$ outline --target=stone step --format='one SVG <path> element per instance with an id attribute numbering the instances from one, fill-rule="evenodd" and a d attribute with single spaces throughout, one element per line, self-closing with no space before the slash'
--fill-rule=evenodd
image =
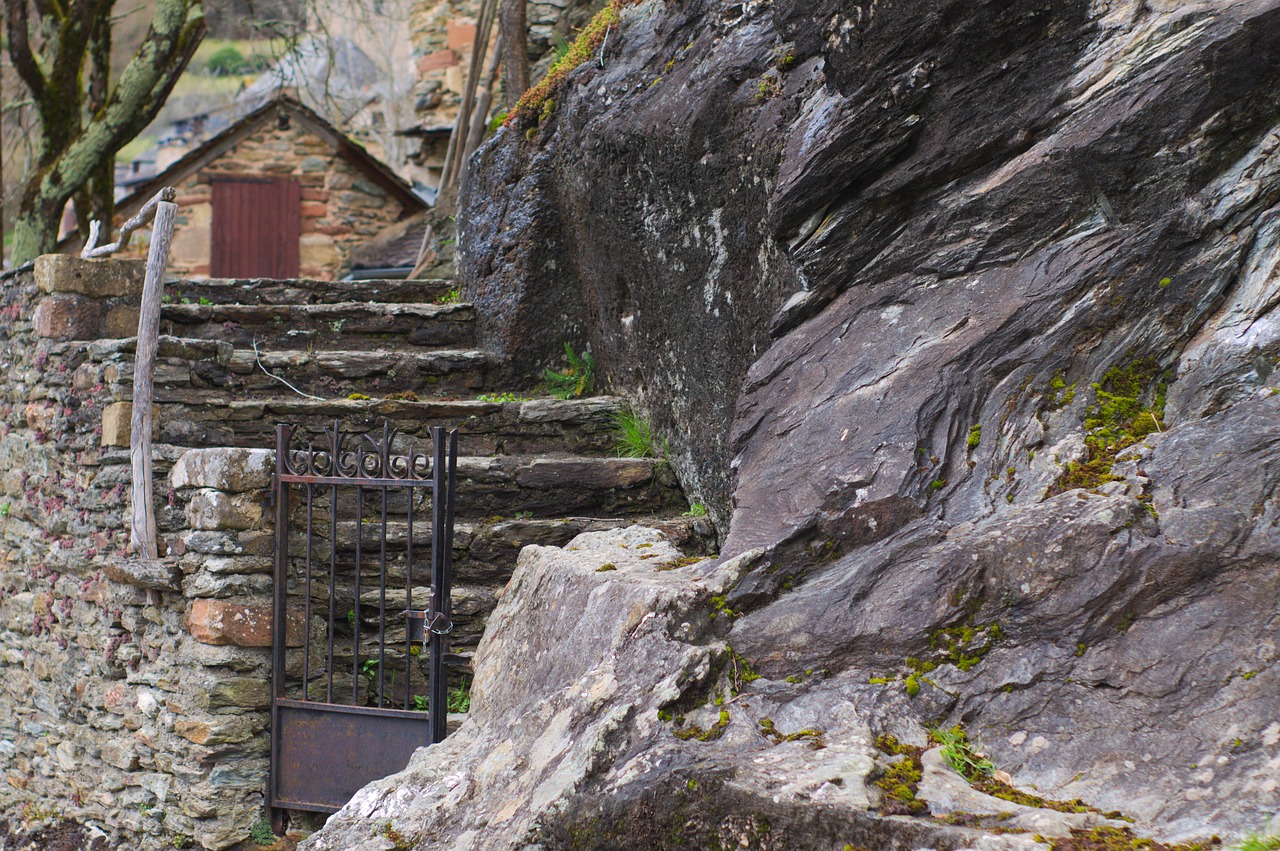
<path id="1" fill-rule="evenodd" d="M 340 281 L 252 279 L 211 279 L 207 280 L 181 280 L 165 284 L 167 304 L 187 304 L 296 305 L 353 302 L 412 303 L 426 304 L 438 301 L 456 287 L 454 281 L 446 279 L 416 280 L 378 280 Z"/>
<path id="2" fill-rule="evenodd" d="M 490 357 L 479 350 L 406 350 L 383 352 L 320 350 L 312 351 L 269 351 L 232 348 L 228 343 L 213 353 L 191 346 L 186 353 L 199 357 L 158 357 L 155 378 L 158 399 L 163 401 L 176 397 L 168 391 L 192 389 L 200 391 L 199 398 L 206 404 L 227 403 L 248 398 L 270 399 L 289 391 L 276 375 L 303 392 L 324 397 L 357 393 L 378 396 L 409 391 L 417 397 L 469 394 L 482 390 Z M 100 382 L 132 387 L 133 363 L 131 357 L 108 363 L 101 373 Z"/>
<path id="3" fill-rule="evenodd" d="M 496 516 L 479 521 L 458 520 L 454 527 L 453 552 L 457 582 L 501 588 L 509 578 L 520 550 L 525 545 L 562 546 L 580 533 L 623 528 L 637 523 L 662 529 L 680 546 L 689 546 L 711 532 L 709 524 L 693 517 L 619 517 L 507 518 Z M 389 518 L 387 529 L 388 581 L 403 587 L 406 571 L 407 524 L 402 514 Z M 414 525 L 415 584 L 429 584 L 428 574 L 432 533 L 429 517 L 418 517 Z M 330 558 L 328 508 L 313 514 L 312 567 L 327 571 Z M 340 573 L 349 577 L 355 561 L 355 521 L 339 517 L 337 563 Z M 364 522 L 362 539 L 364 578 L 375 577 L 382 538 L 381 522 Z M 300 582 L 305 561 L 305 538 L 301 533 L 291 537 L 290 552 Z M 294 528 L 305 530 L 305 507 L 295 505 Z"/>
<path id="4" fill-rule="evenodd" d="M 607 530 L 639 523 L 664 530 L 677 545 L 689 551 L 707 554 L 711 545 L 710 526 L 700 532 L 698 519 L 682 517 L 604 518 L 576 517 L 550 520 L 506 520 L 488 524 L 457 523 L 455 527 L 452 603 L 455 628 L 450 637 L 454 648 L 466 651 L 474 648 L 502 590 L 510 578 L 520 549 L 526 545 L 563 546 L 582 532 Z M 354 539 L 354 524 L 340 524 L 334 605 L 337 619 L 349 624 L 358 616 L 363 628 L 371 630 L 380 621 L 379 607 L 381 596 L 376 559 L 363 559 L 360 605 L 355 606 L 354 555 L 343 546 L 343 537 Z M 387 585 L 388 642 L 402 644 L 406 632 L 398 615 L 406 607 L 405 564 L 402 551 L 388 560 Z M 412 598 L 414 609 L 428 609 L 430 577 L 430 528 L 421 537 L 415 526 L 414 543 L 422 548 L 416 553 Z M 327 619 L 328 604 L 328 552 L 326 540 L 320 550 L 313 547 L 313 577 L 311 592 L 313 618 Z M 291 564 L 290 592 L 299 601 L 306 600 L 305 562 L 295 558 Z M 365 529 L 366 545 L 377 546 L 377 540 Z M 405 528 L 402 523 L 397 530 L 403 544 Z M 293 541 L 293 549 L 300 549 L 302 541 Z"/>
<path id="5" fill-rule="evenodd" d="M 523 515 L 545 518 L 579 514 L 613 516 L 631 516 L 661 513 L 686 507 L 675 477 L 668 464 L 651 459 L 645 459 L 567 455 L 503 455 L 486 457 L 464 456 L 457 458 L 456 516 L 466 520 Z M 391 516 L 404 516 L 408 498 L 405 489 L 391 492 L 387 507 Z M 354 516 L 354 489 L 340 489 L 340 515 Z M 366 491 L 364 517 L 369 523 L 377 507 L 378 492 Z M 322 487 L 316 497 L 327 498 Z M 302 499 L 300 490 L 291 499 Z"/>
<path id="6" fill-rule="evenodd" d="M 250 348 L 255 342 L 270 349 L 372 349 L 409 346 L 429 347 L 466 345 L 473 339 L 474 311 L 470 304 L 419 304 L 343 302 L 331 304 L 285 305 L 201 304 L 165 304 L 161 313 L 161 332 L 168 335 L 229 342 L 238 348 Z"/>
<path id="7" fill-rule="evenodd" d="M 615 417 L 623 402 L 614 397 L 561 400 L 546 398 L 521 402 L 366 400 L 341 399 L 317 401 L 300 397 L 233 401 L 211 399 L 207 390 L 161 391 L 156 422 L 156 441 L 194 446 L 274 447 L 276 422 L 294 423 L 316 435 L 336 421 L 352 431 L 380 430 L 384 421 L 401 431 L 404 439 L 427 445 L 432 427 L 459 428 L 459 453 L 470 456 L 498 454 L 532 455 L 545 452 L 601 454 L 611 451 L 616 440 Z"/>

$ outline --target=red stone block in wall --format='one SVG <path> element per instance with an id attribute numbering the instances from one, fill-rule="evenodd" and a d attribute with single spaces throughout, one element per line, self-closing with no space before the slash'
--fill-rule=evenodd
<path id="1" fill-rule="evenodd" d="M 328 214 L 327 206 L 324 202 L 308 201 L 303 201 L 300 207 L 302 218 L 322 218 Z"/>
<path id="2" fill-rule="evenodd" d="M 35 333 L 40 337 L 63 340 L 92 340 L 98 337 L 101 318 L 101 306 L 98 301 L 75 295 L 53 295 L 42 300 L 35 310 L 33 321 Z"/>
<path id="3" fill-rule="evenodd" d="M 446 26 L 446 39 L 448 48 L 458 51 L 473 47 L 477 28 L 475 24 L 471 24 L 449 21 Z"/>
<path id="4" fill-rule="evenodd" d="M 451 49 L 445 49 L 421 57 L 418 62 L 419 73 L 442 70 L 459 64 L 460 60 L 457 53 Z"/>
<path id="5" fill-rule="evenodd" d="M 188 630 L 195 639 L 203 643 L 215 645 L 233 645 L 243 647 L 267 647 L 271 645 L 272 629 L 272 613 L 270 605 L 245 604 L 227 600 L 209 599 L 198 599 L 193 602 L 188 618 Z M 286 639 L 289 646 L 302 646 L 305 633 L 304 617 L 300 612 L 290 611 L 287 616 Z"/>

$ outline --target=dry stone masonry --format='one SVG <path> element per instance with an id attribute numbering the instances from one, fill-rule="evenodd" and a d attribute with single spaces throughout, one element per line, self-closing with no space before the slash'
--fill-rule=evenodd
<path id="1" fill-rule="evenodd" d="M 268 747 L 273 537 L 270 497 L 275 422 L 289 420 L 317 430 L 337 418 L 356 428 L 389 421 L 420 439 L 432 425 L 461 426 L 459 517 L 455 539 L 455 650 L 464 668 L 524 543 L 559 544 L 584 531 L 611 529 L 645 516 L 694 547 L 706 523 L 676 516 L 686 507 L 669 469 L 653 460 L 608 458 L 617 399 L 493 403 L 458 398 L 484 389 L 491 356 L 469 348 L 473 312 L 468 304 L 433 305 L 448 282 L 199 281 L 170 284 L 157 371 L 155 487 L 161 558 L 149 563 L 126 554 L 133 338 L 142 273 L 139 262 L 41 257 L 33 271 L 5 282 L 0 301 L 0 536 L 0 767 L 0 807 L 16 833 L 67 820 L 116 847 L 224 849 L 240 843 L 264 816 Z M 289 671 L 300 672 L 307 628 L 302 611 L 290 610 L 286 626 Z M 318 533 L 317 550 L 354 548 L 353 523 Z M 267 363 L 316 398 L 305 398 L 264 373 Z"/>

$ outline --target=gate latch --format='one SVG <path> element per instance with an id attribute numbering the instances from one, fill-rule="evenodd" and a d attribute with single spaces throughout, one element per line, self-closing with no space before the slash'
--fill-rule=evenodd
<path id="1" fill-rule="evenodd" d="M 425 647 L 428 640 L 429 634 L 446 635 L 453 631 L 454 624 L 442 611 L 408 609 L 401 613 L 407 622 L 408 641 L 422 641 Z"/>

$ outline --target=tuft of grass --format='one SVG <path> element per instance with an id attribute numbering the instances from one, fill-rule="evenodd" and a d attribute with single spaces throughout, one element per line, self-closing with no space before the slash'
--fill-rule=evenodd
<path id="1" fill-rule="evenodd" d="M 949 729 L 934 728 L 929 731 L 930 738 L 941 746 L 941 755 L 954 770 L 970 782 L 988 777 L 994 773 L 996 767 L 979 749 L 978 743 L 970 738 L 962 726 L 958 724 Z"/>
<path id="2" fill-rule="evenodd" d="M 451 713 L 469 713 L 470 701 L 471 677 L 463 676 L 460 680 L 459 685 L 447 691 L 447 711 Z"/>
<path id="3" fill-rule="evenodd" d="M 541 122 L 550 117 L 551 110 L 546 109 L 547 103 L 553 103 L 552 96 L 559 88 L 571 72 L 594 57 L 610 30 L 618 24 L 623 6 L 635 4 L 639 0 L 612 0 L 581 30 L 572 44 L 568 46 L 552 65 L 543 79 L 521 97 L 504 122 L 504 126 L 529 124 L 536 119 Z"/>
<path id="4" fill-rule="evenodd" d="M 438 305 L 449 305 L 461 303 L 461 297 L 460 288 L 454 287 L 437 298 L 435 302 Z"/>
<path id="5" fill-rule="evenodd" d="M 613 422 L 615 435 L 614 450 L 616 456 L 624 458 L 664 458 L 667 453 L 666 441 L 659 443 L 654 437 L 651 427 L 641 414 L 629 407 L 617 411 L 613 416 Z"/>
<path id="6" fill-rule="evenodd" d="M 545 369 L 543 376 L 547 391 L 553 397 L 563 400 L 582 396 L 593 392 L 595 384 L 595 360 L 587 351 L 578 356 L 568 342 L 564 345 L 568 366 L 565 371 L 557 371 L 549 367 Z"/>
<path id="7" fill-rule="evenodd" d="M 1232 846 L 1236 851 L 1280 851 L 1280 833 L 1272 834 L 1253 833 L 1242 838 L 1236 845 Z"/>
<path id="8" fill-rule="evenodd" d="M 249 837 L 256 845 L 265 846 L 274 844 L 276 839 L 269 821 L 265 820 L 259 820 L 250 827 Z"/>

